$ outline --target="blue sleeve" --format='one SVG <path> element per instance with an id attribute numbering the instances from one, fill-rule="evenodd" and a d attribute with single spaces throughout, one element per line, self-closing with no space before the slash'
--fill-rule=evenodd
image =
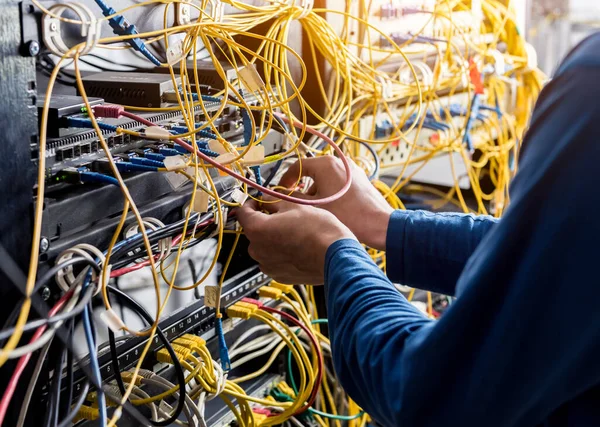
<path id="1" fill-rule="evenodd" d="M 448 295 L 454 296 L 456 283 L 468 260 L 482 239 L 499 220 L 492 217 L 458 213 L 435 213 L 424 211 L 395 211 L 391 216 L 388 228 L 386 246 L 386 268 L 388 277 L 395 283 Z"/>
<path id="2" fill-rule="evenodd" d="M 581 426 L 600 426 L 600 364 L 597 357 L 600 353 L 598 259 L 600 195 L 595 174 L 600 163 L 600 65 L 589 60 L 565 68 L 542 93 L 524 143 L 519 173 L 511 186 L 511 203 L 502 220 L 488 231 L 467 262 L 456 284 L 457 299 L 438 321 L 429 321 L 400 295 L 357 243 L 343 239 L 330 247 L 327 255 L 325 283 L 334 366 L 339 380 L 350 396 L 383 426 L 435 426 L 458 425 L 462 427 Z M 600 56 L 600 36 L 587 42 L 587 55 Z"/>

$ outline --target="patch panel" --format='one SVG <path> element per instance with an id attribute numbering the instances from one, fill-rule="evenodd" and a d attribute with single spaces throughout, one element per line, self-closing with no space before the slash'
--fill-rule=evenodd
<path id="1" fill-rule="evenodd" d="M 57 138 L 48 139 L 48 148 L 46 153 L 47 173 L 47 178 L 51 179 L 59 172 L 65 168 L 78 167 L 82 164 L 91 162 L 104 157 L 104 153 L 100 145 L 94 130 L 71 129 L 62 131 L 63 135 Z M 119 135 L 113 132 L 103 131 L 103 135 L 113 155 L 126 152 L 140 148 L 153 141 L 132 137 L 127 134 Z M 237 108 L 229 107 L 224 115 L 215 121 L 215 125 L 224 138 L 235 139 L 242 134 L 243 129 L 241 115 Z M 186 125 L 182 121 L 180 113 L 174 112 L 170 113 L 139 114 L 150 121 L 165 127 Z M 121 119 L 105 119 L 104 123 L 132 130 L 141 129 L 145 127 L 132 120 L 121 117 Z M 205 115 L 200 106 L 195 108 L 196 113 L 195 120 L 200 125 L 205 124 Z M 205 107 L 209 113 L 217 111 L 221 104 L 214 102 L 206 102 Z M 249 104 L 256 104 L 254 96 L 249 94 L 247 97 Z"/>
<path id="2" fill-rule="evenodd" d="M 197 301 L 166 318 L 159 322 L 165 336 L 171 341 L 187 333 L 192 333 L 202 338 L 208 342 L 215 337 L 214 327 L 215 317 L 215 308 L 206 307 L 202 301 Z M 224 309 L 244 297 L 256 296 L 259 288 L 269 283 L 270 279 L 259 271 L 257 267 L 253 267 L 225 281 L 221 301 Z M 117 350 L 119 354 L 118 363 L 120 370 L 124 371 L 134 366 L 147 342 L 145 338 L 133 337 L 119 344 Z M 114 375 L 109 348 L 98 355 L 101 374 L 104 380 L 109 381 Z M 80 390 L 84 379 L 83 373 L 78 369 L 74 372 L 75 390 Z M 155 353 L 163 347 L 158 337 L 155 337 L 151 345 L 151 354 Z M 236 319 L 230 326 L 238 325 L 242 320 Z M 148 366 L 153 366 L 154 362 L 148 358 Z"/>

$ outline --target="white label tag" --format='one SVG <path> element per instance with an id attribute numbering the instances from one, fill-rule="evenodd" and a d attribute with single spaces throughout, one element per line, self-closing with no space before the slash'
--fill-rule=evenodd
<path id="1" fill-rule="evenodd" d="M 188 178 L 184 175 L 180 173 L 172 172 L 168 172 L 164 174 L 165 178 L 173 190 L 176 190 L 182 187 L 182 186 L 188 182 Z"/>
<path id="2" fill-rule="evenodd" d="M 241 205 L 243 205 L 249 196 L 237 188 L 232 192 L 231 196 L 232 200 Z"/>
<path id="3" fill-rule="evenodd" d="M 225 164 L 225 165 L 228 164 L 232 163 L 232 161 L 238 157 L 238 156 L 232 153 L 226 153 L 221 155 L 215 159 L 218 163 Z"/>
<path id="4" fill-rule="evenodd" d="M 199 183 L 206 186 L 206 184 L 208 180 L 207 176 L 205 172 L 202 168 L 199 167 L 198 170 L 197 179 L 198 183 Z M 193 178 L 196 174 L 196 170 L 194 166 L 190 166 L 186 168 L 186 172 Z"/>
<path id="5" fill-rule="evenodd" d="M 203 213 L 208 212 L 209 200 L 209 195 L 203 191 L 202 190 L 198 190 L 195 194 L 194 200 L 193 211 L 200 213 Z"/>
<path id="6" fill-rule="evenodd" d="M 241 163 L 245 166 L 250 166 L 259 165 L 264 163 L 265 151 L 264 146 L 258 145 L 250 148 L 247 154 L 243 158 Z"/>
<path id="7" fill-rule="evenodd" d="M 178 155 L 179 156 L 169 156 L 165 157 L 164 161 L 165 167 L 168 171 L 172 171 L 184 169 L 187 167 L 187 163 L 186 159 L 182 156 Z"/>
<path id="8" fill-rule="evenodd" d="M 215 308 L 217 304 L 217 302 L 219 291 L 217 286 L 205 286 L 204 291 L 204 304 L 206 307 L 210 307 Z"/>
<path id="9" fill-rule="evenodd" d="M 225 154 L 229 152 L 227 150 L 222 143 L 216 140 L 210 140 L 208 144 L 211 151 L 213 151 L 219 154 Z"/>
<path id="10" fill-rule="evenodd" d="M 254 93 L 260 89 L 265 87 L 264 81 L 263 81 L 254 64 L 248 64 L 248 65 L 238 70 L 238 74 L 240 79 L 246 88 Z"/>
<path id="11" fill-rule="evenodd" d="M 164 140 L 168 139 L 171 135 L 169 131 L 159 126 L 150 126 L 144 129 L 144 136 L 150 139 Z"/>

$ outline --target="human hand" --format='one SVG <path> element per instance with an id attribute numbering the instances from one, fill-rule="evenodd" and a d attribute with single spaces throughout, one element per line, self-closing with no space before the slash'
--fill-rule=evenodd
<path id="1" fill-rule="evenodd" d="M 249 201 L 237 210 L 237 218 L 250 242 L 248 250 L 250 256 L 258 262 L 262 271 L 275 280 L 288 284 L 322 284 L 324 280 L 324 268 L 326 253 L 330 245 L 339 240 L 347 238 L 356 239 L 349 229 L 332 214 L 322 209 L 264 198 L 266 201 L 275 203 L 262 203 L 260 207 L 256 201 Z M 270 214 L 260 212 L 261 207 L 267 210 Z"/>
<path id="2" fill-rule="evenodd" d="M 379 192 L 370 182 L 364 171 L 355 164 L 350 162 L 353 174 L 351 187 L 343 197 L 331 203 L 319 206 L 334 214 L 339 220 L 349 228 L 359 241 L 370 247 L 381 250 L 385 250 L 388 224 L 393 209 Z M 292 187 L 298 180 L 300 173 L 313 179 L 314 183 L 306 193 L 293 192 L 294 197 L 318 199 L 334 195 L 346 182 L 344 166 L 339 159 L 331 156 L 324 156 L 315 158 L 303 159 L 301 163 L 297 162 L 288 169 L 279 182 L 279 186 Z"/>

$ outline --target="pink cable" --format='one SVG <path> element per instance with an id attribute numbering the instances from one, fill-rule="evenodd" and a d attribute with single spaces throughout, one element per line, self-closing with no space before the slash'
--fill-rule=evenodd
<path id="1" fill-rule="evenodd" d="M 341 160 L 345 168 L 346 176 L 346 182 L 340 191 L 331 196 L 320 199 L 301 199 L 277 192 L 256 183 L 245 177 L 222 165 L 198 150 L 197 155 L 203 160 L 223 172 L 228 174 L 238 180 L 262 192 L 263 193 L 282 200 L 298 204 L 315 206 L 327 204 L 335 201 L 342 197 L 349 189 L 352 183 L 352 173 L 349 162 L 340 147 L 331 139 L 324 134 L 314 129 L 307 127 L 307 132 L 322 139 L 332 147 Z M 120 115 L 135 120 L 147 126 L 157 126 L 157 125 L 135 114 L 125 111 Z M 292 122 L 286 117 L 278 113 L 274 113 L 285 122 L 292 125 L 297 128 L 302 128 L 302 124 L 296 121 Z M 193 152 L 193 146 L 187 143 L 178 137 L 174 141 L 191 152 Z"/>
<path id="2" fill-rule="evenodd" d="M 20 378 L 31 358 L 32 352 L 21 357 L 13 373 L 2 397 L 0 404 L 0 426 L 2 425 L 8 408 Z M 51 309 L 48 314 L 49 317 L 54 316 L 66 303 L 73 294 L 73 290 L 71 290 L 61 297 L 61 298 Z M 43 325 L 38 328 L 30 340 L 30 344 L 33 343 L 40 338 L 47 328 L 47 325 Z"/>

